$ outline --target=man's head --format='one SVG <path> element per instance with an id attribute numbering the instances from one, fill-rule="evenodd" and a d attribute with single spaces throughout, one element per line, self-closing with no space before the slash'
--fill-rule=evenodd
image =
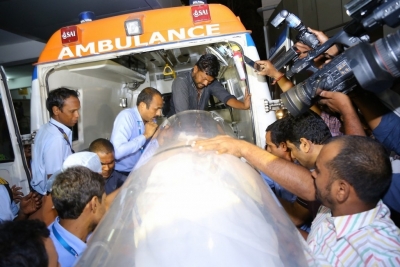
<path id="1" fill-rule="evenodd" d="M 58 261 L 58 256 L 53 243 L 49 236 L 50 233 L 44 222 L 37 220 L 22 220 L 20 221 L 8 221 L 0 224 L 0 266 L 42 267 L 45 266 L 52 267 L 59 266 Z"/>
<path id="2" fill-rule="evenodd" d="M 137 100 L 137 104 L 138 110 L 144 122 L 148 122 L 151 121 L 157 117 L 157 116 L 161 116 L 163 105 L 163 101 L 161 93 L 156 89 L 151 87 L 146 87 L 148 88 L 143 89 L 138 96 Z"/>
<path id="3" fill-rule="evenodd" d="M 72 90 L 65 88 L 58 88 L 58 89 L 51 91 L 46 101 L 46 107 L 49 112 L 51 117 L 57 121 L 69 127 L 73 127 L 78 121 L 79 116 L 80 102 L 78 98 L 78 94 L 77 91 Z"/>
<path id="4" fill-rule="evenodd" d="M 218 75 L 220 69 L 220 65 L 218 60 L 217 57 L 212 54 L 204 54 L 206 55 L 202 55 L 195 65 L 193 69 L 192 76 L 193 81 L 197 89 L 202 89 L 212 83 Z"/>
<path id="5" fill-rule="evenodd" d="M 330 130 L 320 116 L 311 110 L 297 117 L 291 116 L 287 124 L 286 123 L 287 128 L 285 131 L 287 132 L 286 141 L 288 147 L 291 151 L 291 157 L 296 160 L 305 167 L 310 169 L 314 168 L 316 159 L 324 143 L 332 137 Z"/>
<path id="6" fill-rule="evenodd" d="M 105 179 L 109 178 L 113 171 L 115 166 L 115 163 L 114 148 L 112 144 L 109 140 L 102 138 L 100 138 L 95 140 L 91 143 L 89 147 L 89 151 L 97 154 L 100 159 L 100 160 L 102 167 L 102 175 Z"/>
<path id="7" fill-rule="evenodd" d="M 392 169 L 388 154 L 384 147 L 379 143 L 371 138 L 359 136 L 346 136 L 336 137 L 323 147 L 316 161 L 316 168 L 312 173 L 316 190 L 316 197 L 324 205 L 330 208 L 334 211 L 339 206 L 351 206 L 355 209 L 358 205 L 374 207 L 387 189 L 391 181 Z"/>
<path id="8" fill-rule="evenodd" d="M 106 211 L 105 198 L 105 180 L 100 174 L 92 171 L 85 167 L 78 166 L 74 167 L 71 167 L 57 175 L 52 187 L 52 191 L 51 195 L 55 209 L 61 219 L 77 219 L 81 216 L 91 216 L 91 222 L 93 227 L 98 223 Z"/>
<path id="9" fill-rule="evenodd" d="M 266 136 L 265 134 L 266 142 L 266 150 L 272 154 L 283 159 L 285 159 L 291 161 L 290 151 L 287 146 L 286 141 L 286 134 L 284 130 L 285 129 L 284 124 L 288 122 L 288 117 L 286 117 L 279 120 L 277 120 L 273 123 L 268 126 L 266 130 Z"/>

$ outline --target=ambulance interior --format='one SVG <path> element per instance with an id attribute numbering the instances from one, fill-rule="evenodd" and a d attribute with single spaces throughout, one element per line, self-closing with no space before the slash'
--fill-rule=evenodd
<path id="1" fill-rule="evenodd" d="M 233 51 L 241 48 L 232 41 L 171 49 L 162 49 L 137 53 L 131 51 L 124 53 L 105 55 L 83 58 L 69 62 L 65 61 L 49 68 L 47 75 L 47 87 L 50 91 L 62 87 L 78 90 L 81 103 L 80 118 L 78 123 L 74 130 L 73 145 L 77 151 L 88 148 L 90 142 L 97 138 L 110 138 L 115 117 L 124 108 L 135 107 L 136 99 L 141 90 L 149 86 L 158 89 L 164 97 L 163 117 L 159 118 L 159 124 L 167 118 L 171 93 L 171 88 L 174 78 L 190 71 L 203 53 L 213 53 L 220 61 L 220 71 L 217 78 L 231 94 L 235 95 L 238 99 L 242 101 L 247 80 L 241 81 L 233 57 Z M 208 110 L 216 113 L 230 125 L 237 138 L 243 139 L 254 143 L 254 132 L 251 120 L 251 111 L 236 110 L 226 106 L 214 97 L 209 102 Z M 101 59 L 95 61 L 94 58 Z"/>

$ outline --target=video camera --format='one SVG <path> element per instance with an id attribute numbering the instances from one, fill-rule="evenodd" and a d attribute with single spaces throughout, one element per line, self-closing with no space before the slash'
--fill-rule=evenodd
<path id="1" fill-rule="evenodd" d="M 352 46 L 336 57 L 330 62 L 320 69 L 307 79 L 281 95 L 281 99 L 283 104 L 293 116 L 297 116 L 308 110 L 315 100 L 318 88 L 325 90 L 342 92 L 346 93 L 352 90 L 358 85 L 367 90 L 376 93 L 382 92 L 390 87 L 396 78 L 400 77 L 400 29 L 398 31 L 371 44 L 361 41 L 361 39 L 356 40 L 357 44 Z M 318 56 L 324 52 L 335 43 L 348 45 L 353 41 L 349 38 L 350 34 L 362 35 L 365 30 L 370 30 L 378 26 L 387 25 L 393 28 L 400 25 L 400 0 L 388 0 L 384 1 L 372 0 L 354 0 L 345 5 L 348 14 L 354 18 L 352 22 L 345 26 L 343 30 L 322 45 L 309 52 L 306 58 L 296 61 L 289 72 L 289 76 L 306 68 L 314 58 Z"/>

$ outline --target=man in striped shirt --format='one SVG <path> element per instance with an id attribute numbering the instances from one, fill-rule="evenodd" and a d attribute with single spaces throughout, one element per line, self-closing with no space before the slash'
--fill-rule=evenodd
<path id="1" fill-rule="evenodd" d="M 390 219 L 390 212 L 388 208 L 380 199 L 389 186 L 391 181 L 392 170 L 390 160 L 383 146 L 377 142 L 367 137 L 357 136 L 344 136 L 333 139 L 323 147 L 316 161 L 316 167 L 312 174 L 314 182 L 316 197 L 322 204 L 312 225 L 307 241 L 313 255 L 319 263 L 337 266 L 400 266 L 400 231 Z"/>

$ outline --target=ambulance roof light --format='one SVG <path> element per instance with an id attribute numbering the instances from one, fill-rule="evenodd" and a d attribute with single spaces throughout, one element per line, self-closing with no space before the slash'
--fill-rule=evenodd
<path id="1" fill-rule="evenodd" d="M 95 15 L 94 12 L 90 11 L 84 11 L 79 14 L 79 19 L 80 23 L 84 23 L 86 22 L 93 21 L 95 19 Z"/>
<path id="2" fill-rule="evenodd" d="M 137 19 L 130 19 L 125 21 L 125 26 L 126 34 L 129 36 L 139 35 L 143 33 L 143 29 L 141 21 L 138 17 Z"/>

